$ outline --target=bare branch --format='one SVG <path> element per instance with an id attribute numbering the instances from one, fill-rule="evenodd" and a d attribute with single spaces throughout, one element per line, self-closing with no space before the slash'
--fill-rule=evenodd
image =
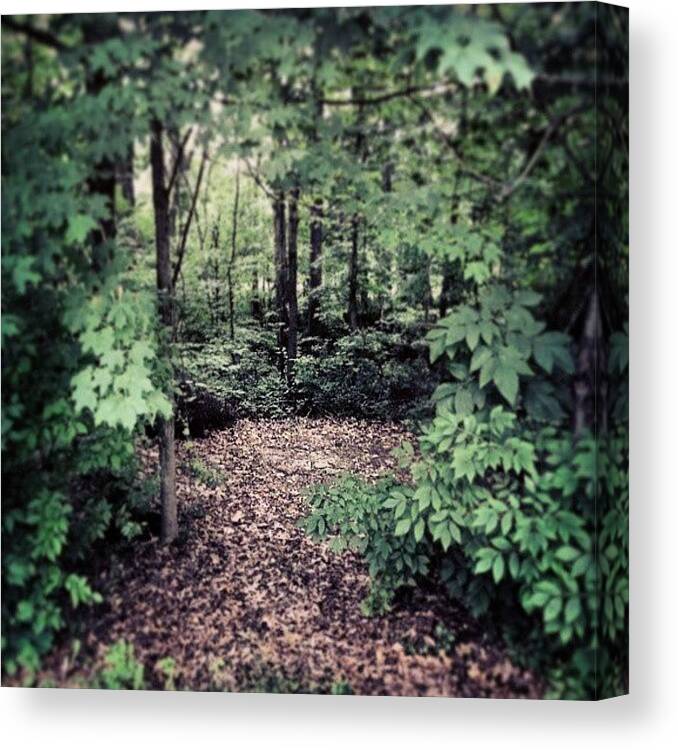
<path id="1" fill-rule="evenodd" d="M 168 196 L 171 194 L 176 181 L 179 170 L 183 161 L 185 148 L 188 141 L 193 131 L 193 127 L 190 127 L 186 132 L 178 147 L 170 178 L 166 189 Z"/>
<path id="2" fill-rule="evenodd" d="M 564 124 L 570 119 L 583 111 L 589 105 L 581 105 L 559 115 L 555 116 L 548 124 L 539 142 L 531 154 L 527 157 L 523 168 L 519 174 L 512 180 L 504 184 L 497 196 L 497 202 L 504 202 L 527 178 L 539 160 L 544 149 L 553 136 L 560 128 Z"/>
<path id="3" fill-rule="evenodd" d="M 252 166 L 247 158 L 243 158 L 248 174 L 269 199 L 274 200 L 276 195 Z"/>
<path id="4" fill-rule="evenodd" d="M 197 200 L 203 177 L 205 164 L 208 157 L 206 147 L 203 151 L 197 178 L 195 188 L 193 192 L 189 212 L 185 223 L 183 227 L 182 235 L 178 253 L 177 261 L 174 268 L 173 277 L 173 286 L 175 285 L 180 273 L 187 242 L 188 234 L 192 221 L 195 212 Z"/>
<path id="5" fill-rule="evenodd" d="M 343 99 L 321 99 L 317 101 L 322 105 L 335 106 L 366 106 L 380 104 L 401 97 L 409 97 L 419 94 L 425 98 L 446 93 L 457 88 L 457 84 L 451 83 L 437 83 L 429 86 L 409 86 L 402 89 L 396 90 L 371 97 L 354 97 Z"/>

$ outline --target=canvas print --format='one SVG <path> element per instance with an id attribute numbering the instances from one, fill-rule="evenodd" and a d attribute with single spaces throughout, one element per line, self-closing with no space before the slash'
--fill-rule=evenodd
<path id="1" fill-rule="evenodd" d="M 628 692 L 628 140 L 628 11 L 596 2 L 30 15 L 2 17 L 2 686 L 595 700 Z"/>

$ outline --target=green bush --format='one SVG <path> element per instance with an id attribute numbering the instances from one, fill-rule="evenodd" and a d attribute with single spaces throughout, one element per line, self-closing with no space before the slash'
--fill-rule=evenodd
<path id="1" fill-rule="evenodd" d="M 302 523 L 304 529 L 315 539 L 328 541 L 330 549 L 337 554 L 348 548 L 365 555 L 372 582 L 371 590 L 361 605 L 362 612 L 367 615 L 383 612 L 390 608 L 394 592 L 402 586 L 415 584 L 417 576 L 426 575 L 429 563 L 429 552 L 415 538 L 396 535 L 396 521 L 388 506 L 388 499 L 396 497 L 405 502 L 409 490 L 399 487 L 394 480 L 385 479 L 375 484 L 369 484 L 359 479 L 347 476 L 333 484 L 313 486 L 308 492 L 309 513 Z"/>
<path id="2" fill-rule="evenodd" d="M 510 294 L 498 287 L 481 294 L 478 307 L 459 305 L 430 335 L 432 359 L 446 356 L 446 367 L 456 381 L 439 386 L 435 395 L 436 416 L 420 437 L 420 457 L 409 451 L 414 488 L 386 481 L 374 487 L 349 479 L 334 487 L 314 490 L 306 529 L 318 538 L 332 537 L 331 546 L 337 551 L 348 545 L 366 555 L 375 584 L 365 611 L 377 611 L 387 606 L 398 587 L 415 584 L 417 574 L 430 570 L 470 612 L 500 626 L 500 633 L 523 661 L 548 673 L 553 696 L 572 698 L 602 697 L 621 693 L 627 669 L 628 601 L 628 431 L 623 425 L 597 441 L 590 435 L 574 436 L 562 422 L 564 397 L 558 374 L 573 370 L 567 336 L 544 331 L 528 309 L 539 301 L 533 293 Z M 621 382 L 627 359 L 618 352 L 610 361 Z"/>
<path id="3" fill-rule="evenodd" d="M 319 341 L 309 347 L 309 352 L 298 359 L 295 372 L 297 407 L 300 412 L 315 415 L 327 414 L 375 419 L 398 419 L 418 415 L 417 411 L 432 393 L 435 383 L 422 349 L 415 340 L 410 340 L 401 332 L 389 333 L 371 330 L 348 335 L 334 341 Z"/>
<path id="4" fill-rule="evenodd" d="M 228 407 L 234 418 L 282 418 L 292 414 L 293 410 L 286 383 L 279 370 L 275 334 L 264 329 L 243 329 L 238 331 L 237 342 L 224 341 L 209 344 L 195 343 L 186 343 L 179 346 L 179 361 L 182 368 L 197 387 L 207 391 Z"/>
<path id="5" fill-rule="evenodd" d="M 436 383 L 424 355 L 425 348 L 400 334 L 371 331 L 347 335 L 335 340 L 309 339 L 301 341 L 301 354 L 295 364 L 294 386 L 291 391 L 279 368 L 280 358 L 273 332 L 262 329 L 242 329 L 235 343 L 225 342 L 214 344 L 188 343 L 180 346 L 180 362 L 195 393 L 202 389 L 216 399 L 224 412 L 235 418 L 282 418 L 296 414 L 316 416 L 334 415 L 373 419 L 397 419 L 420 415 Z M 191 429 L 191 435 L 200 436 Z"/>

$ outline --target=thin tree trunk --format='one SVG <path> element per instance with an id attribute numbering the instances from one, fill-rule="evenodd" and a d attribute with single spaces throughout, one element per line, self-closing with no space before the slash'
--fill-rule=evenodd
<path id="1" fill-rule="evenodd" d="M 150 159 L 152 172 L 153 198 L 155 225 L 157 290 L 161 322 L 168 337 L 173 329 L 173 298 L 172 269 L 170 251 L 169 198 L 166 187 L 163 145 L 163 129 L 161 124 L 156 118 L 152 123 L 150 147 Z M 167 419 L 159 417 L 160 488 L 161 510 L 161 539 L 163 543 L 170 543 L 175 539 L 178 533 L 176 485 L 175 432 L 174 415 Z"/>
<path id="2" fill-rule="evenodd" d="M 122 161 L 118 178 L 121 188 L 122 195 L 129 207 L 133 208 L 135 204 L 134 175 L 134 143 L 130 142 L 125 159 Z"/>
<path id="3" fill-rule="evenodd" d="M 358 313 L 357 290 L 358 270 L 359 256 L 358 258 L 359 242 L 359 217 L 355 214 L 351 220 L 351 250 L 349 258 L 348 289 L 348 320 L 349 328 L 353 331 L 358 328 Z"/>
<path id="4" fill-rule="evenodd" d="M 446 316 L 448 307 L 450 303 L 453 284 L 453 270 L 451 262 L 444 259 L 442 273 L 443 277 L 438 306 L 439 310 L 439 318 L 441 319 Z"/>
<path id="5" fill-rule="evenodd" d="M 284 194 L 278 193 L 273 203 L 274 233 L 274 261 L 276 277 L 275 294 L 278 331 L 279 369 L 282 375 L 285 371 L 286 331 L 287 320 L 286 309 L 287 283 L 287 252 L 285 210 Z"/>
<path id="6" fill-rule="evenodd" d="M 103 197 L 106 213 L 91 234 L 90 241 L 93 248 L 93 266 L 96 272 L 102 270 L 112 258 L 111 249 L 107 242 L 115 238 L 116 232 L 115 189 L 116 182 L 115 165 L 110 156 L 103 156 L 96 164 L 87 181 L 88 192 Z M 101 20 L 92 15 L 83 24 L 83 40 L 86 46 L 92 47 L 107 41 L 119 34 L 118 23 L 102 13 Z M 100 67 L 95 70 L 88 69 L 86 73 L 85 86 L 88 95 L 94 97 L 98 96 L 111 79 Z"/>
<path id="7" fill-rule="evenodd" d="M 601 309 L 598 291 L 595 287 L 591 289 L 582 331 L 576 363 L 577 367 L 573 385 L 574 405 L 573 430 L 576 437 L 580 437 L 585 431 L 589 430 L 604 434 L 607 430 L 607 387 L 605 354 L 603 346 Z"/>
<path id="8" fill-rule="evenodd" d="M 229 300 L 229 315 L 230 337 L 233 342 L 235 338 L 234 323 L 234 302 L 233 279 L 233 272 L 236 259 L 237 241 L 237 227 L 240 190 L 239 166 L 238 164 L 235 180 L 235 193 L 233 211 L 231 245 L 231 255 L 229 261 L 227 272 L 227 276 Z"/>
<path id="9" fill-rule="evenodd" d="M 323 214 L 322 203 L 318 198 L 311 208 L 310 239 L 309 299 L 308 308 L 308 328 L 310 336 L 316 336 L 319 332 L 320 289 L 322 285 L 322 250 L 323 228 Z"/>
<path id="10" fill-rule="evenodd" d="M 191 201 L 187 219 L 183 226 L 180 244 L 178 250 L 177 259 L 172 278 L 173 285 L 175 285 L 179 276 L 187 244 L 188 235 L 196 208 L 197 200 L 203 177 L 205 164 L 207 159 L 207 148 L 203 152 L 200 164 L 195 187 L 191 197 Z"/>
<path id="11" fill-rule="evenodd" d="M 287 353 L 287 373 L 288 385 L 292 386 L 294 382 L 294 368 L 297 355 L 298 311 L 297 286 L 298 246 L 298 229 L 299 219 L 298 210 L 299 188 L 293 188 L 290 193 L 289 205 L 288 260 L 287 312 L 288 322 Z"/>
<path id="12" fill-rule="evenodd" d="M 357 213 L 354 213 L 351 220 L 351 250 L 349 258 L 348 285 L 348 322 L 350 330 L 355 331 L 358 327 L 358 276 L 359 254 L 359 231 L 360 219 Z M 359 105 L 356 118 L 356 130 L 355 153 L 361 164 L 365 163 L 367 156 L 367 144 L 364 131 L 365 123 L 365 114 L 363 105 Z M 357 87 L 353 93 L 357 98 L 361 100 L 363 92 Z"/>
<path id="13" fill-rule="evenodd" d="M 259 280 L 259 278 L 256 266 L 252 273 L 251 291 L 250 298 L 250 311 L 252 318 L 261 323 L 262 317 L 262 305 Z"/>

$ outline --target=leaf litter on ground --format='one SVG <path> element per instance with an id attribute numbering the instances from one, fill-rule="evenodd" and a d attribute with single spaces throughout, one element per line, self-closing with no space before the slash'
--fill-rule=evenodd
<path id="1" fill-rule="evenodd" d="M 241 420 L 233 427 L 178 446 L 178 486 L 182 533 L 179 543 L 164 548 L 155 537 L 135 546 L 133 554 L 115 555 L 93 582 L 105 602 L 84 616 L 81 656 L 72 660 L 65 642 L 46 666 L 50 681 L 71 686 L 83 678 L 83 657 L 88 654 L 90 671 L 101 664 L 108 647 L 121 639 L 131 644 L 154 687 L 162 685 L 155 665 L 171 656 L 176 687 L 195 690 L 330 692 L 335 684 L 348 685 L 354 694 L 403 696 L 540 697 L 542 688 L 535 676 L 510 662 L 505 647 L 489 638 L 469 615 L 438 593 L 418 590 L 387 614 L 368 618 L 361 614 L 360 603 L 369 590 L 369 579 L 364 562 L 356 552 L 333 553 L 327 544 L 312 541 L 297 524 L 307 511 L 304 489 L 351 472 L 369 481 L 400 470 L 392 451 L 411 436 L 401 424 L 342 419 Z M 197 459 L 220 480 L 204 483 L 185 467 Z M 436 634 L 442 626 L 455 637 L 452 646 L 439 649 Z"/>

